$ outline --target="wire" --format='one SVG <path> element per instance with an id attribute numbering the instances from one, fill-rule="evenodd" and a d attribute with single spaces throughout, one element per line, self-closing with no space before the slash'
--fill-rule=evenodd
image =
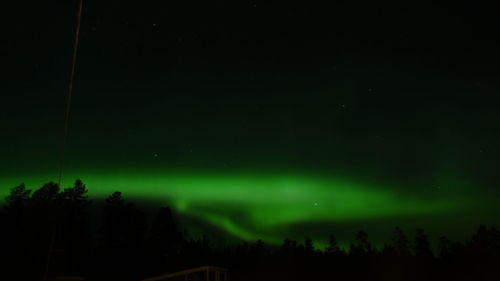
<path id="1" fill-rule="evenodd" d="M 64 125 L 64 129 L 61 146 L 59 167 L 59 171 L 58 186 L 61 187 L 62 181 L 63 171 L 65 156 L 69 124 L 69 118 L 71 106 L 71 102 L 73 93 L 77 59 L 79 42 L 81 23 L 82 19 L 83 7 L 83 0 L 79 0 L 76 29 L 75 34 L 71 67 L 69 82 L 67 99 L 66 104 Z M 57 229 L 55 224 L 54 224 L 47 254 L 47 258 L 46 262 L 44 275 L 43 280 L 46 281 L 48 280 L 53 249 L 55 244 L 56 234 Z"/>
<path id="2" fill-rule="evenodd" d="M 79 5 L 75 35 L 75 39 L 74 44 L 70 77 L 68 89 L 68 93 L 66 105 L 64 126 L 64 130 L 61 147 L 59 169 L 59 176 L 58 183 L 60 187 L 61 187 L 65 157 L 66 147 L 68 134 L 69 122 L 69 118 L 71 106 L 71 102 L 73 94 L 76 66 L 79 42 L 81 22 L 83 9 L 83 0 L 79 0 Z"/>

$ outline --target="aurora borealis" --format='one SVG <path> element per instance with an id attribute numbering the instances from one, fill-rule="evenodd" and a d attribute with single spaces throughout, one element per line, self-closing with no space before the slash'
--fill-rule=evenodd
<path id="1" fill-rule="evenodd" d="M 454 215 L 472 210 L 478 207 L 471 196 L 471 192 L 451 192 L 425 197 L 413 196 L 378 186 L 373 186 L 354 181 L 340 180 L 323 176 L 310 177 L 295 173 L 287 174 L 264 173 L 244 174 L 233 172 L 228 174 L 199 172 L 183 173 L 178 171 L 171 174 L 160 173 L 154 174 L 141 173 L 105 174 L 96 173 L 84 175 L 89 186 L 95 186 L 91 191 L 92 198 L 103 198 L 118 189 L 131 198 L 147 199 L 158 204 L 168 204 L 180 213 L 199 218 L 222 229 L 232 236 L 246 240 L 264 239 L 271 243 L 280 243 L 284 234 L 293 237 L 297 235 L 283 231 L 290 225 L 304 223 L 320 223 L 333 225 L 351 221 L 376 220 L 385 219 L 401 225 L 407 217 L 421 216 L 428 217 L 445 214 Z M 49 177 L 40 177 L 27 182 L 33 184 L 48 181 Z M 16 182 L 12 179 L 1 182 L 6 186 L 11 186 Z M 316 243 L 320 247 L 326 237 L 319 236 Z M 485 198 L 474 198 L 480 199 L 485 203 Z"/>
<path id="2" fill-rule="evenodd" d="M 498 44 L 490 35 L 498 31 L 498 21 L 471 2 L 463 7 L 424 6 L 425 15 L 407 7 L 398 8 L 337 6 L 329 10 L 292 7 L 279 9 L 257 1 L 247 1 L 237 9 L 221 8 L 219 1 L 211 10 L 191 9 L 157 1 L 141 3 L 89 0 L 85 4 L 74 94 L 71 108 L 63 187 L 80 178 L 87 184 L 92 198 L 98 199 L 120 190 L 127 200 L 142 200 L 160 205 L 169 204 L 176 212 L 197 219 L 237 239 L 281 242 L 285 236 L 300 239 L 310 235 L 319 246 L 334 232 L 342 243 L 350 240 L 357 229 L 366 229 L 376 242 L 385 240 L 394 226 L 399 225 L 410 231 L 423 226 L 434 236 L 445 234 L 461 239 L 480 223 L 497 225 L 500 210 L 494 199 L 500 196 L 498 172 L 500 133 L 500 83 Z M 75 4 L 50 1 L 44 4 L 13 7 L 9 20 L 13 25 L 4 36 L 3 53 L 11 54 L 5 61 L 0 109 L 0 194 L 3 198 L 12 187 L 24 182 L 31 190 L 57 178 L 65 99 L 73 35 Z"/>

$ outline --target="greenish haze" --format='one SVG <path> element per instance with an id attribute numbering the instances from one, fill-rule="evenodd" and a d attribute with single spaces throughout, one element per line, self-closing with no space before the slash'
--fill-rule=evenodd
<path id="1" fill-rule="evenodd" d="M 155 200 L 160 203 L 169 204 L 179 212 L 202 219 L 210 224 L 221 228 L 232 235 L 245 240 L 253 240 L 261 238 L 272 243 L 278 243 L 283 239 L 284 231 L 290 225 L 305 223 L 341 223 L 350 221 L 446 213 L 468 207 L 459 196 L 444 195 L 431 197 L 417 197 L 403 194 L 394 189 L 359 182 L 354 180 L 338 179 L 332 177 L 294 173 L 268 173 L 264 174 L 250 173 L 219 173 L 197 172 L 155 173 L 138 172 L 120 173 L 95 173 L 79 174 L 89 188 L 91 197 L 102 198 L 115 191 L 121 191 L 126 198 L 139 198 Z M 40 176 L 27 179 L 26 183 L 29 188 L 35 188 L 51 179 Z M 12 179 L 2 179 L 0 186 L 14 186 L 19 183 Z M 68 174 L 65 178 L 76 178 L 76 174 Z M 6 195 L 6 188 L 1 188 L 2 196 Z"/>

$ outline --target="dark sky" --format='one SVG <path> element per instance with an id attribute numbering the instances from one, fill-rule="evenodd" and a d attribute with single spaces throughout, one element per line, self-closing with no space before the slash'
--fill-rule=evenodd
<path id="1" fill-rule="evenodd" d="M 440 233 L 470 233 L 477 223 L 493 223 L 499 211 L 492 197 L 500 196 L 498 166 L 500 131 L 500 88 L 499 21 L 494 9 L 468 0 L 446 7 L 421 1 L 400 6 L 338 4 L 329 7 L 283 6 L 267 1 L 209 1 L 180 5 L 173 1 L 107 1 L 85 0 L 66 154 L 64 184 L 81 177 L 98 197 L 119 189 L 133 196 L 168 198 L 177 210 L 201 219 L 241 238 L 269 237 L 270 241 L 281 235 L 312 232 L 321 238 L 324 232 L 360 228 L 392 227 L 400 223 L 410 228 L 425 225 Z M 32 188 L 57 177 L 77 8 L 76 1 L 46 1 L 36 4 L 29 1 L 5 6 L 3 18 L 0 118 L 0 189 L 3 195 L 13 186 L 25 181 Z M 441 223 L 466 214 L 464 218 L 445 228 Z M 266 212 L 277 213 L 276 220 L 266 216 Z M 333 204 L 323 211 L 316 211 L 325 204 Z M 241 200 L 241 209 L 234 205 L 234 200 Z M 385 210 L 376 204 L 395 206 Z"/>

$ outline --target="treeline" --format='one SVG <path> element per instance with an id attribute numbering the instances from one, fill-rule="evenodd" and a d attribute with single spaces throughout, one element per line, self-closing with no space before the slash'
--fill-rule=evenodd
<path id="1" fill-rule="evenodd" d="M 152 220 L 148 221 L 144 212 L 134 204 L 124 200 L 120 192 L 116 192 L 107 197 L 100 209 L 98 219 L 91 217 L 90 207 L 92 202 L 87 195 L 88 189 L 78 179 L 71 188 L 60 189 L 56 183 L 49 183 L 34 191 L 29 190 L 23 185 L 12 188 L 0 213 L 1 237 L 3 242 L 1 263 L 3 280 L 49 280 L 59 276 L 81 276 L 88 280 L 140 280 L 147 277 L 203 265 L 218 265 L 229 269 L 229 280 L 435 280 L 500 280 L 500 232 L 495 228 L 482 226 L 465 242 L 451 241 L 445 237 L 441 237 L 436 251 L 432 250 L 429 240 L 424 230 L 418 229 L 410 240 L 398 226 L 394 229 L 392 238 L 381 248 L 373 247 L 366 231 L 359 231 L 351 245 L 346 249 L 339 247 L 334 236 L 330 236 L 329 245 L 323 250 L 316 249 L 312 240 L 307 237 L 300 242 L 285 238 L 281 246 L 268 245 L 261 240 L 243 243 L 221 249 L 214 248 L 206 236 L 196 239 L 189 239 L 181 232 L 169 207 L 161 207 Z"/>

